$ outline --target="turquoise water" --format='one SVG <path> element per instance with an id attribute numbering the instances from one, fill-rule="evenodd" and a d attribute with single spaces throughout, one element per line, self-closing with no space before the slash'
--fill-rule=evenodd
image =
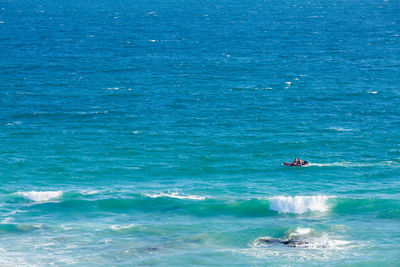
<path id="1" fill-rule="evenodd" d="M 400 8 L 397 1 L 258 1 L 254 0 L 194 1 L 165 0 L 145 1 L 12 1 L 0 2 L 0 266 L 107 266 L 124 265 L 147 266 L 232 265 L 257 266 L 400 266 L 400 90 Z M 261 242 L 265 237 L 305 241 L 297 247 Z M 283 161 L 292 161 L 295 156 L 311 162 L 310 166 L 295 168 L 282 166 Z"/>

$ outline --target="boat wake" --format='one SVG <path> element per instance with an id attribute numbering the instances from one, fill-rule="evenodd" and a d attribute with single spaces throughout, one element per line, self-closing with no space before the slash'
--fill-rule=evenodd
<path id="1" fill-rule="evenodd" d="M 323 163 L 309 163 L 309 166 L 326 167 L 377 167 L 382 166 L 380 167 L 389 166 L 396 166 L 400 167 L 400 163 L 395 161 L 391 161 L 371 162 L 362 162 L 360 163 L 343 161 L 343 162 Z"/>

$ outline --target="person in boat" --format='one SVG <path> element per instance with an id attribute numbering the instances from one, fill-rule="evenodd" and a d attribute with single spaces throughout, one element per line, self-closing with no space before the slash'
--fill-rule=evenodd
<path id="1" fill-rule="evenodd" d="M 302 165 L 303 163 L 303 162 L 299 157 L 298 162 L 298 164 Z"/>
<path id="2" fill-rule="evenodd" d="M 297 159 L 296 157 L 292 163 L 293 164 L 297 164 Z"/>

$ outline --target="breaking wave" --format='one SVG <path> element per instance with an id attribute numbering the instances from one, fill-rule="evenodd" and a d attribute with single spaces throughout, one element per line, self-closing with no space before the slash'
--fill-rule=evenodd
<path id="1" fill-rule="evenodd" d="M 36 202 L 42 202 L 50 200 L 56 199 L 62 196 L 63 192 L 61 191 L 30 191 L 28 192 L 17 192 L 17 194 L 23 197 Z"/>
<path id="2" fill-rule="evenodd" d="M 400 199 L 368 198 L 354 198 L 322 195 L 306 196 L 274 196 L 248 199 L 214 198 L 206 196 L 186 194 L 176 192 L 160 193 L 136 193 L 117 191 L 88 191 L 82 192 L 44 191 L 22 191 L 17 192 L 6 192 L 0 199 L 0 205 L 7 209 L 14 205 L 24 204 L 28 201 L 40 205 L 40 209 L 63 212 L 68 209 L 88 212 L 98 212 L 99 210 L 118 213 L 133 210 L 146 213 L 153 212 L 177 212 L 198 217 L 228 216 L 241 217 L 262 217 L 296 215 L 310 213 L 320 213 L 324 216 L 331 213 L 340 214 L 352 214 L 356 213 L 367 214 L 381 218 L 400 218 L 398 211 L 400 207 Z M 13 213 L 5 213 L 1 219 L 5 222 L 12 221 Z M 22 206 L 19 212 L 27 212 Z"/>
<path id="3" fill-rule="evenodd" d="M 307 235 L 311 233 L 312 229 L 310 228 L 303 228 L 299 227 L 293 232 L 289 233 L 289 238 L 291 238 Z"/>
<path id="4" fill-rule="evenodd" d="M 292 197 L 280 196 L 277 196 L 269 198 L 270 204 L 270 209 L 276 211 L 280 213 L 291 213 L 300 214 L 308 212 L 316 212 L 314 211 L 322 212 L 326 212 L 329 208 L 329 204 L 328 206 L 327 200 L 334 197 L 328 196 L 298 196 Z"/>

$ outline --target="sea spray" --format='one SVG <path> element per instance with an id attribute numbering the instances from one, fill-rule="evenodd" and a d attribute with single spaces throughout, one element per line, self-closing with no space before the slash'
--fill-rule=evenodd
<path id="1" fill-rule="evenodd" d="M 17 192 L 17 194 L 33 201 L 38 202 L 42 202 L 47 201 L 53 199 L 59 198 L 64 193 L 61 191 L 30 191 L 28 192 Z"/>
<path id="2" fill-rule="evenodd" d="M 292 197 L 280 196 L 277 196 L 269 198 L 270 202 L 270 209 L 276 211 L 280 213 L 292 213 L 299 214 L 312 211 L 326 212 L 329 208 L 327 201 L 332 196 L 298 196 Z"/>

